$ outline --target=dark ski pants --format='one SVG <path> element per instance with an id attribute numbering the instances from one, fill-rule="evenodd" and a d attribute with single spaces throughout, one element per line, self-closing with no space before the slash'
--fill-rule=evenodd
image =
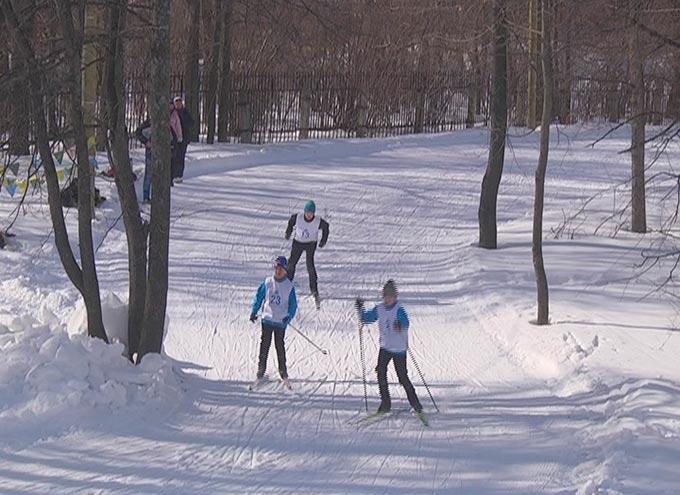
<path id="1" fill-rule="evenodd" d="M 306 265 L 309 277 L 309 283 L 312 294 L 318 294 L 317 275 L 314 263 L 314 256 L 317 245 L 317 242 L 307 242 L 303 243 L 293 239 L 291 253 L 288 266 L 288 278 L 293 281 L 295 274 L 297 264 L 303 252 L 305 252 L 306 261 Z"/>
<path id="2" fill-rule="evenodd" d="M 150 147 L 145 147 L 145 165 L 143 183 L 143 200 L 150 200 L 151 196 L 152 175 L 153 157 L 152 151 Z"/>
<path id="3" fill-rule="evenodd" d="M 273 326 L 262 320 L 262 327 L 258 367 L 257 378 L 262 378 L 266 370 L 268 356 L 273 333 L 275 346 L 277 354 L 278 366 L 281 378 L 288 378 L 286 362 L 285 346 L 284 341 L 285 333 L 285 329 Z"/>
<path id="4" fill-rule="evenodd" d="M 422 407 L 411 382 L 408 376 L 406 361 L 406 354 L 394 353 L 380 347 L 378 358 L 378 362 L 376 369 L 381 399 L 379 410 L 384 412 L 391 410 L 391 400 L 388 387 L 387 376 L 387 367 L 391 359 L 394 361 L 394 367 L 398 377 L 399 382 L 403 387 L 407 395 L 408 400 L 412 408 L 418 412 L 422 411 Z"/>
<path id="5" fill-rule="evenodd" d="M 175 143 L 172 148 L 171 161 L 172 179 L 178 178 L 182 178 L 184 173 L 185 163 L 185 159 L 188 143 L 186 142 L 179 143 Z"/>

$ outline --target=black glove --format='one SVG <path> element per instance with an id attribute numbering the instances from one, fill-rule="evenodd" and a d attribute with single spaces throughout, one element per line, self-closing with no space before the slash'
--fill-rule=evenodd
<path id="1" fill-rule="evenodd" d="M 319 248 L 323 248 L 326 244 L 326 242 L 325 241 L 321 241 L 319 244 Z"/>
<path id="2" fill-rule="evenodd" d="M 288 324 L 290 320 L 288 316 L 287 316 L 283 318 L 282 321 L 283 324 L 286 325 Z"/>
<path id="3" fill-rule="evenodd" d="M 249 322 L 255 323 L 258 317 L 256 314 L 251 314 L 249 320 L 251 321 Z"/>
<path id="4" fill-rule="evenodd" d="M 285 240 L 289 240 L 291 235 L 292 234 L 286 234 L 285 236 Z"/>
<path id="5" fill-rule="evenodd" d="M 358 312 L 363 312 L 364 308 L 364 301 L 362 298 L 358 297 L 355 300 L 355 306 Z"/>

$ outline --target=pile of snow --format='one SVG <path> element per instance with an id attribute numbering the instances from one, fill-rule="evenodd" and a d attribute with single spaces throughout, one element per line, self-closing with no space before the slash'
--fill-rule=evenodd
<path id="1" fill-rule="evenodd" d="M 3 356 L 4 366 L 0 367 L 0 437 L 25 429 L 42 428 L 55 420 L 73 418 L 74 414 L 93 408 L 120 408 L 129 404 L 145 404 L 157 402 L 161 405 L 176 402 L 181 393 L 180 383 L 168 358 L 157 354 L 147 354 L 139 366 L 135 366 L 125 357 L 123 343 L 107 344 L 100 340 L 81 334 L 69 334 L 66 329 L 49 310 L 44 308 L 39 313 L 40 320 L 29 314 L 14 317 L 8 325 L 0 324 L 0 351 Z"/>

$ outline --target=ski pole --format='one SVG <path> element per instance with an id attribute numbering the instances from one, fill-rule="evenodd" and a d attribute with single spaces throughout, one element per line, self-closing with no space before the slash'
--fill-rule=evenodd
<path id="1" fill-rule="evenodd" d="M 410 348 L 409 347 L 408 352 L 419 374 L 422 381 L 437 412 L 441 412 L 440 411 L 436 404 L 430 391 L 430 389 L 428 385 L 425 380 L 421 370 Z"/>
<path id="2" fill-rule="evenodd" d="M 362 373 L 364 393 L 365 404 L 366 412 L 368 412 L 367 392 L 366 369 L 363 342 L 363 329 L 364 325 L 362 321 L 360 315 L 359 333 L 360 347 L 360 356 L 362 368 Z"/>
<path id="3" fill-rule="evenodd" d="M 329 353 L 328 349 L 322 348 L 315 343 L 310 339 L 296 327 L 289 323 L 288 324 L 288 325 L 306 340 L 314 347 L 318 350 L 324 355 L 328 355 Z"/>

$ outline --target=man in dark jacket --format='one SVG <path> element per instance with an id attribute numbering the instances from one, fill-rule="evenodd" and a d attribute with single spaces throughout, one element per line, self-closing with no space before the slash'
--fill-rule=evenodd
<path id="1" fill-rule="evenodd" d="M 188 145 L 190 138 L 190 131 L 194 124 L 194 120 L 184 105 L 181 96 L 176 96 L 173 101 L 175 109 L 180 119 L 183 138 L 181 143 L 179 143 L 178 155 L 175 168 L 172 172 L 174 183 L 180 183 L 183 181 L 183 177 L 185 165 L 185 158 Z"/>

